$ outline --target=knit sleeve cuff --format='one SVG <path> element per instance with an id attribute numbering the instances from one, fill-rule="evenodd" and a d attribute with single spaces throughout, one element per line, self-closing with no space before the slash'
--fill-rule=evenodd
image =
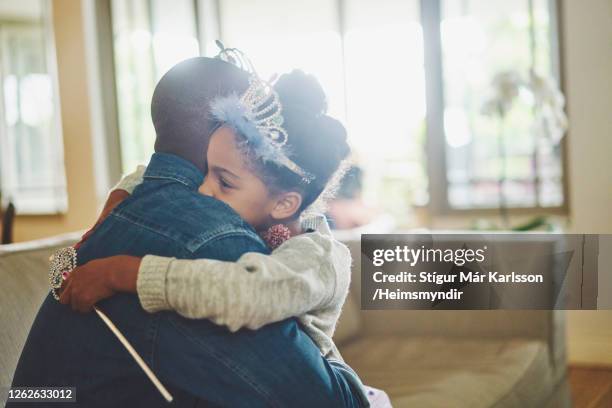
<path id="1" fill-rule="evenodd" d="M 143 177 L 146 170 L 146 166 L 140 164 L 135 171 L 125 176 L 113 187 L 111 191 L 119 189 L 127 191 L 131 195 L 137 186 L 143 182 Z"/>
<path id="2" fill-rule="evenodd" d="M 173 258 L 160 257 L 151 255 L 146 255 L 142 260 L 139 269 L 137 280 L 137 291 L 140 302 L 143 308 L 149 312 L 154 312 L 171 309 L 166 296 L 166 276 L 171 262 Z"/>

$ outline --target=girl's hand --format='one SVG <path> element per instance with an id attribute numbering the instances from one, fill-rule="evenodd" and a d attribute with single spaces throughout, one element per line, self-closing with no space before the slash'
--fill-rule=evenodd
<path id="1" fill-rule="evenodd" d="M 67 277 L 60 296 L 60 303 L 70 305 L 73 310 L 84 313 L 91 311 L 94 305 L 98 302 L 113 295 L 118 292 L 125 292 L 136 293 L 136 284 L 141 258 L 120 255 L 91 261 L 73 270 Z"/>

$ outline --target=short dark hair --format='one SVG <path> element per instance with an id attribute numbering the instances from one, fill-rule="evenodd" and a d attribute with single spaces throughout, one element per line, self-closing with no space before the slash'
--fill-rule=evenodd
<path id="1" fill-rule="evenodd" d="M 231 64 L 215 58 L 197 57 L 181 62 L 174 66 L 160 79 L 154 91 L 151 106 L 151 114 L 156 133 L 155 152 L 174 154 L 191 162 L 204 173 L 206 172 L 206 154 L 211 134 L 219 126 L 210 115 L 210 101 L 216 97 L 232 93 L 241 94 L 248 88 L 248 73 Z"/>

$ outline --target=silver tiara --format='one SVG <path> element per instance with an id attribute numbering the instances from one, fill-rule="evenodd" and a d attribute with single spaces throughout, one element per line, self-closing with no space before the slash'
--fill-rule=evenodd
<path id="1" fill-rule="evenodd" d="M 278 94 L 273 88 L 275 77 L 269 81 L 262 80 L 257 74 L 253 66 L 245 55 L 240 50 L 224 48 L 222 43 L 216 43 L 222 49 L 217 57 L 250 73 L 249 86 L 241 96 L 231 95 L 217 98 L 211 105 L 211 112 L 216 119 L 234 128 L 239 134 L 245 138 L 252 151 L 265 161 L 271 161 L 287 168 L 301 177 L 303 182 L 308 183 L 312 182 L 315 178 L 313 174 L 304 170 L 288 157 L 289 152 L 286 146 L 289 136 L 283 125 L 282 105 Z"/>

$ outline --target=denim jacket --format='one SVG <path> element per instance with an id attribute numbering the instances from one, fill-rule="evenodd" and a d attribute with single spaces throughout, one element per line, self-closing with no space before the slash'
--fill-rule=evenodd
<path id="1" fill-rule="evenodd" d="M 256 331 L 244 330 L 234 333 L 207 320 L 187 319 L 171 312 L 148 313 L 142 309 L 136 295 L 121 293 L 99 302 L 97 306 L 106 313 L 174 396 L 174 407 L 195 406 L 196 400 L 216 405 L 244 407 L 285 406 L 358 406 L 346 376 L 323 358 L 313 341 L 303 332 L 294 318 L 271 324 Z M 148 254 L 190 259 L 205 257 L 233 261 L 246 252 L 267 252 L 267 248 L 252 228 L 224 203 L 197 193 L 203 177 L 196 167 L 181 158 L 166 154 L 154 154 L 141 185 L 110 214 L 78 251 L 78 264 L 97 258 L 122 254 L 141 256 Z M 77 407 L 139 406 L 160 407 L 167 405 L 139 367 L 95 313 L 80 314 L 57 302 L 49 294 L 40 308 L 25 345 L 14 376 L 13 386 L 70 386 L 76 388 Z"/>

